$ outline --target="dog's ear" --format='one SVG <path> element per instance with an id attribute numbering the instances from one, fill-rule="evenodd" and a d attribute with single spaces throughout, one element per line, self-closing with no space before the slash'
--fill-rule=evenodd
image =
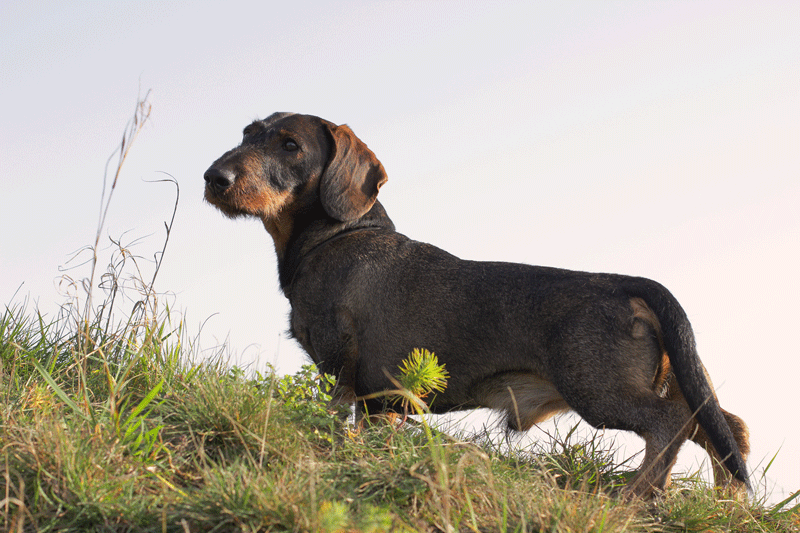
<path id="1" fill-rule="evenodd" d="M 350 221 L 358 219 L 371 209 L 376 200 L 379 189 L 388 179 L 383 166 L 371 150 L 345 125 L 337 126 L 328 122 L 326 125 L 333 139 L 330 158 L 327 166 L 320 179 L 320 199 L 328 215 L 340 221 Z"/>

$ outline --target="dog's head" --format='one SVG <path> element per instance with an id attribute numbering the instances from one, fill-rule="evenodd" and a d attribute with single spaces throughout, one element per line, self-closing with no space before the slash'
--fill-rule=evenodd
<path id="1" fill-rule="evenodd" d="M 357 220 L 370 210 L 375 202 L 379 188 L 388 180 L 383 166 L 365 144 L 345 125 L 339 126 L 314 116 L 288 113 L 276 113 L 265 119 L 253 122 L 244 129 L 242 143 L 217 159 L 205 173 L 205 199 L 229 217 L 248 215 L 260 217 L 278 245 L 291 229 L 293 212 L 319 201 L 329 217 L 344 222 Z"/>

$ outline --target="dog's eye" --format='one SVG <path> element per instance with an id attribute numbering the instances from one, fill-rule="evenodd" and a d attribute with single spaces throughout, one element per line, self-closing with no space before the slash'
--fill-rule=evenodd
<path id="1" fill-rule="evenodd" d="M 289 151 L 295 151 L 299 149 L 299 148 L 298 144 L 294 141 L 290 139 L 289 139 L 285 141 L 284 140 L 283 148 L 284 150 Z"/>

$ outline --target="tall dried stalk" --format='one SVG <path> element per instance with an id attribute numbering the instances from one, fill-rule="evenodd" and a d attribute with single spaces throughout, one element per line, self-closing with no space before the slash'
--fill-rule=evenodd
<path id="1" fill-rule="evenodd" d="M 106 163 L 101 200 L 101 207 L 95 241 L 91 249 L 92 254 L 90 274 L 88 280 L 84 282 L 84 289 L 87 295 L 84 312 L 84 326 L 88 332 L 93 307 L 92 300 L 95 276 L 97 267 L 99 242 L 104 228 L 113 193 L 116 188 L 123 166 L 133 143 L 149 118 L 152 107 L 149 101 L 150 90 L 142 97 L 137 98 L 136 108 L 133 116 L 125 128 L 119 148 L 113 152 Z M 116 155 L 118 158 L 111 183 L 108 188 L 109 174 L 109 166 Z"/>

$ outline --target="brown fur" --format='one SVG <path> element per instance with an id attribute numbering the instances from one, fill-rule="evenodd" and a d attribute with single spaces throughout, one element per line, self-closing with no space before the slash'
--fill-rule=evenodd
<path id="1" fill-rule="evenodd" d="M 490 408 L 506 413 L 508 426 L 512 429 L 518 431 L 526 431 L 535 425 L 545 421 L 558 414 L 572 410 L 550 382 L 530 373 L 517 373 L 511 372 L 496 376 L 480 383 L 475 393 L 479 403 Z"/>

